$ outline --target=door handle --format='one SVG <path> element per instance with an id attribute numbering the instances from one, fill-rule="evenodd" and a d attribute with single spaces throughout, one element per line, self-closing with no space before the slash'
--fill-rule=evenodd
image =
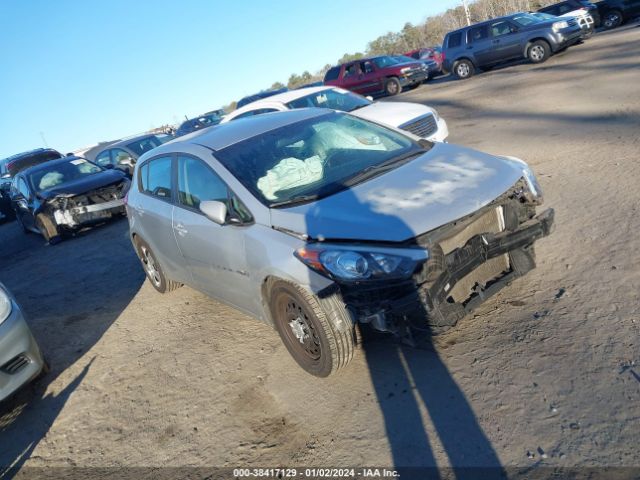
<path id="1" fill-rule="evenodd" d="M 181 236 L 185 236 L 188 232 L 189 231 L 185 228 L 183 224 L 179 223 L 174 226 L 175 231 Z"/>

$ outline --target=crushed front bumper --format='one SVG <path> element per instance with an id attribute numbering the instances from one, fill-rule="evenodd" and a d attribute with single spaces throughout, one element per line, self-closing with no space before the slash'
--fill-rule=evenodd
<path id="1" fill-rule="evenodd" d="M 507 204 L 498 207 L 509 211 L 507 228 L 495 233 L 479 233 L 472 236 L 462 245 L 445 254 L 439 243 L 432 243 L 430 249 L 431 257 L 424 267 L 409 280 L 393 284 L 374 286 L 367 291 L 360 287 L 340 287 L 345 302 L 361 323 L 371 323 L 374 329 L 403 335 L 406 326 L 437 332 L 455 325 L 458 321 L 510 282 L 535 268 L 535 255 L 533 245 L 535 241 L 551 233 L 554 222 L 554 209 L 549 209 L 520 223 L 516 217 L 527 209 Z M 493 262 L 500 264 L 503 258 L 506 268 L 498 267 L 488 281 L 480 281 L 473 286 L 475 276 Z M 456 285 L 467 288 L 472 278 L 470 295 L 454 293 Z"/>
<path id="2" fill-rule="evenodd" d="M 54 218 L 57 224 L 62 226 L 74 228 L 76 227 L 106 220 L 117 214 L 125 214 L 125 207 L 124 198 L 114 200 L 95 204 L 64 209 L 58 209 L 54 210 Z"/>

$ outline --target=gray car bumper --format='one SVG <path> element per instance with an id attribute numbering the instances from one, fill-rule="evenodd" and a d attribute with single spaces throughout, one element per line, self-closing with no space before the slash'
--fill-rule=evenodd
<path id="1" fill-rule="evenodd" d="M 0 401 L 4 400 L 21 387 L 37 377 L 43 369 L 44 363 L 41 352 L 17 304 L 12 301 L 12 311 L 8 318 L 0 325 Z"/>

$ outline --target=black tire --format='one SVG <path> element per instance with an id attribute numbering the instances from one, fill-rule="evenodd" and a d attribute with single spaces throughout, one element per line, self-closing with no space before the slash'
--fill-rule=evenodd
<path id="1" fill-rule="evenodd" d="M 585 40 L 591 38 L 593 35 L 595 30 L 593 27 L 589 27 L 582 36 L 580 41 Z"/>
<path id="2" fill-rule="evenodd" d="M 622 13 L 618 10 L 608 10 L 604 15 L 602 19 L 602 24 L 603 28 L 608 29 L 616 28 L 622 24 L 623 20 Z"/>
<path id="3" fill-rule="evenodd" d="M 385 93 L 389 96 L 393 96 L 398 94 L 402 91 L 402 87 L 398 78 L 396 77 L 392 77 L 386 80 L 385 87 Z"/>
<path id="4" fill-rule="evenodd" d="M 267 290 L 271 316 L 275 327 L 288 351 L 301 368 L 316 377 L 326 377 L 345 367 L 352 359 L 359 343 L 359 331 L 349 312 L 342 301 L 339 293 L 334 293 L 324 298 L 320 298 L 296 285 L 285 281 L 274 281 Z"/>
<path id="5" fill-rule="evenodd" d="M 531 63 L 537 64 L 545 62 L 551 54 L 551 50 L 549 45 L 546 41 L 542 40 L 537 40 L 530 45 L 527 51 L 527 57 Z"/>
<path id="6" fill-rule="evenodd" d="M 50 245 L 54 245 L 58 243 L 62 240 L 62 236 L 55 222 L 47 214 L 41 213 L 36 216 L 35 223 L 38 230 L 44 238 Z"/>
<path id="7" fill-rule="evenodd" d="M 171 280 L 166 277 L 152 250 L 146 242 L 138 237 L 136 237 L 135 241 L 137 253 L 147 277 L 152 286 L 160 293 L 168 293 L 182 286 L 182 284 Z"/>
<path id="8" fill-rule="evenodd" d="M 474 75 L 475 71 L 475 67 L 471 61 L 467 59 L 461 59 L 463 60 L 456 61 L 453 66 L 453 72 L 457 79 L 465 79 L 469 78 Z"/>

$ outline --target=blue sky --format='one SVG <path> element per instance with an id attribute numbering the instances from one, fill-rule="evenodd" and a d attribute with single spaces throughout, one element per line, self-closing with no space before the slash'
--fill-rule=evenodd
<path id="1" fill-rule="evenodd" d="M 406 0 L 399 2 L 372 0 L 325 0 L 318 2 L 299 0 L 241 0 L 221 1 L 207 0 L 163 1 L 1 0 L 0 8 L 0 158 L 44 145 L 66 152 L 102 141 L 129 135 L 213 109 L 270 86 L 275 81 L 286 82 L 291 73 L 313 72 L 349 52 L 362 51 L 369 41 L 386 32 L 400 30 L 406 22 L 419 23 L 429 16 L 459 4 L 459 0 Z"/>

